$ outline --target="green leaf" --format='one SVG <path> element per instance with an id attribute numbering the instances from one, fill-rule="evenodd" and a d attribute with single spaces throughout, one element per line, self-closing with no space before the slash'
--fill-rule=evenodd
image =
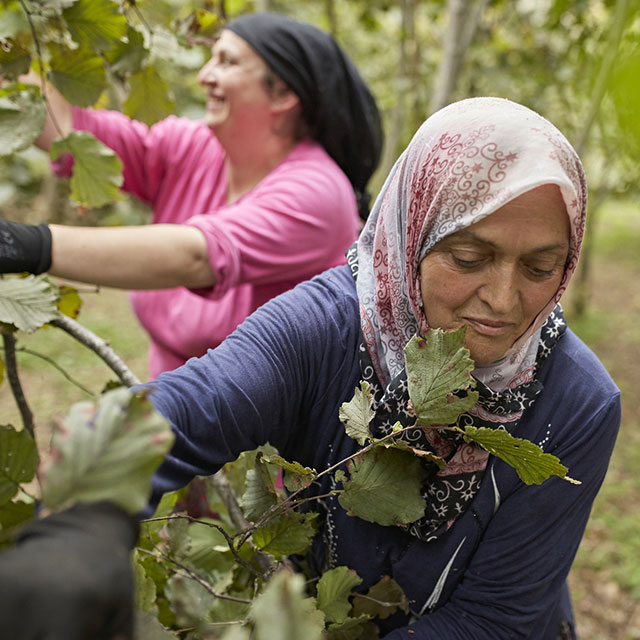
<path id="1" fill-rule="evenodd" d="M 20 484 L 29 482 L 33 479 L 38 461 L 38 454 L 36 446 L 32 438 L 26 430 L 18 431 L 10 425 L 0 425 L 0 505 L 6 504 L 17 494 Z"/>
<path id="2" fill-rule="evenodd" d="M 354 396 L 351 401 L 343 403 L 339 412 L 339 420 L 344 423 L 347 435 L 354 439 L 362 446 L 373 438 L 369 429 L 369 425 L 375 414 L 373 407 L 373 400 L 370 389 L 370 385 L 365 381 L 360 381 L 360 388 L 356 388 Z"/>
<path id="3" fill-rule="evenodd" d="M 424 460 L 434 463 L 441 470 L 446 468 L 446 460 L 432 452 L 411 447 L 409 443 L 400 439 L 390 439 L 381 443 L 378 445 L 387 448 L 394 448 L 410 452 L 414 455 Z"/>
<path id="4" fill-rule="evenodd" d="M 317 476 L 317 472 L 313 468 L 305 467 L 297 462 L 290 462 L 278 455 L 265 455 L 264 460 L 269 463 L 277 465 L 285 470 L 284 481 L 285 487 L 291 492 L 308 487 Z"/>
<path id="5" fill-rule="evenodd" d="M 506 431 L 501 429 L 478 428 L 470 426 L 466 426 L 463 432 L 465 441 L 475 443 L 513 467 L 523 482 L 528 485 L 535 484 L 540 484 L 554 474 L 574 484 L 582 484 L 579 482 L 566 476 L 568 469 L 560 463 L 558 458 L 548 453 L 544 453 L 542 449 L 530 441 L 514 437 Z"/>
<path id="6" fill-rule="evenodd" d="M 197 629 L 208 613 L 214 602 L 214 596 L 193 578 L 180 574 L 175 574 L 168 580 L 165 592 L 171 608 L 179 625 L 183 627 L 193 627 Z"/>
<path id="7" fill-rule="evenodd" d="M 0 47 L 0 76 L 7 80 L 17 80 L 18 76 L 27 73 L 30 67 L 31 61 L 30 51 L 17 42 L 12 40 L 7 40 L 5 45 Z"/>
<path id="8" fill-rule="evenodd" d="M 148 51 L 144 45 L 144 38 L 142 34 L 131 26 L 127 31 L 126 38 L 127 42 L 120 42 L 105 53 L 105 58 L 109 64 L 111 71 L 115 73 L 124 74 L 130 74 L 139 72 L 143 62 L 148 55 Z"/>
<path id="9" fill-rule="evenodd" d="M 406 524 L 417 520 L 424 515 L 426 506 L 420 492 L 424 473 L 419 460 L 413 454 L 396 449 L 387 449 L 380 446 L 360 456 L 349 462 L 348 467 L 351 479 L 343 484 L 345 490 L 338 497 L 339 503 L 349 514 L 385 526 Z"/>
<path id="10" fill-rule="evenodd" d="M 104 394 L 97 403 L 85 402 L 75 404 L 60 425 L 54 425 L 51 447 L 40 467 L 43 504 L 50 509 L 61 509 L 77 502 L 113 501 L 132 513 L 138 513 L 147 503 L 151 487 L 151 476 L 170 448 L 174 438 L 166 419 L 154 410 L 148 399 L 142 395 L 135 395 L 126 389 L 117 389 Z"/>
<path id="11" fill-rule="evenodd" d="M 467 349 L 463 346 L 464 336 L 464 329 L 446 332 L 439 329 L 430 329 L 425 340 L 415 335 L 405 346 L 405 354 L 409 396 L 418 416 L 418 424 L 424 426 L 436 424 L 445 425 L 453 423 L 460 414 L 474 406 L 478 398 L 477 392 L 471 392 L 462 397 L 454 396 L 453 391 L 458 390 L 462 391 L 473 387 L 475 383 L 469 372 L 475 367 Z"/>
<path id="12" fill-rule="evenodd" d="M 7 531 L 16 527 L 20 526 L 33 519 L 35 512 L 35 504 L 20 501 L 10 502 L 0 505 L 0 531 Z"/>
<path id="13" fill-rule="evenodd" d="M 155 616 L 147 612 L 137 610 L 135 613 L 135 632 L 134 636 L 136 640 L 179 640 L 179 637 L 164 627 Z"/>
<path id="14" fill-rule="evenodd" d="M 103 51 L 120 42 L 127 32 L 127 23 L 125 17 L 120 13 L 118 4 L 110 0 L 79 0 L 64 10 L 62 15 L 75 42 L 82 48 L 87 48 L 96 51 Z"/>
<path id="15" fill-rule="evenodd" d="M 191 541 L 188 534 L 189 522 L 188 518 L 176 518 L 168 520 L 166 525 L 167 539 L 167 549 L 169 557 L 181 562 L 188 558 L 191 550 Z"/>
<path id="16" fill-rule="evenodd" d="M 155 581 L 148 576 L 142 563 L 141 564 L 140 553 L 134 549 L 132 562 L 133 562 L 135 585 L 135 602 L 136 610 L 140 610 L 151 613 L 157 613 L 156 600 L 157 595 Z"/>
<path id="17" fill-rule="evenodd" d="M 189 565 L 195 568 L 200 569 L 209 573 L 214 572 L 224 573 L 230 571 L 234 565 L 234 560 L 230 549 L 223 535 L 217 528 L 198 523 L 191 523 L 188 529 L 191 542 L 191 547 L 188 557 Z M 208 519 L 200 518 L 207 523 Z"/>
<path id="18" fill-rule="evenodd" d="M 281 571 L 272 578 L 254 603 L 249 614 L 255 626 L 254 632 L 256 640 L 322 640 L 324 632 L 324 615 L 315 608 L 313 600 L 304 596 L 304 580 L 303 576 L 285 571 Z"/>
<path id="19" fill-rule="evenodd" d="M 246 476 L 246 486 L 245 491 L 239 501 L 239 503 L 243 510 L 246 518 L 251 521 L 257 521 L 266 511 L 277 503 L 277 498 L 274 486 L 265 464 L 262 460 L 261 454 L 256 455 L 255 469 L 248 469 Z"/>
<path id="20" fill-rule="evenodd" d="M 0 386 L 4 380 L 4 376 L 6 368 L 5 362 L 1 357 L 0 360 Z"/>
<path id="21" fill-rule="evenodd" d="M 257 548 L 276 557 L 287 556 L 293 554 L 300 554 L 305 552 L 309 546 L 315 534 L 315 528 L 314 524 L 317 514 L 313 513 L 300 514 L 290 511 L 270 521 L 264 526 L 257 529 L 253 534 L 253 541 Z"/>
<path id="22" fill-rule="evenodd" d="M 353 603 L 353 616 L 360 616 L 365 615 L 373 618 L 386 619 L 400 608 L 404 613 L 408 614 L 410 610 L 408 601 L 401 587 L 392 579 L 388 576 L 384 576 L 379 582 L 371 587 L 367 593 L 366 598 L 355 596 Z"/>
<path id="23" fill-rule="evenodd" d="M 57 12 L 61 12 L 64 8 L 69 6 L 78 0 L 31 0 L 31 4 L 36 6 L 43 10 L 53 10 Z"/>
<path id="24" fill-rule="evenodd" d="M 5 85 L 0 91 L 0 156 L 9 155 L 22 150 L 28 148 L 41 133 L 45 120 L 45 104 L 41 97 L 37 88 L 21 84 Z"/>
<path id="25" fill-rule="evenodd" d="M 172 114 L 175 110 L 175 104 L 170 97 L 168 84 L 162 79 L 155 68 L 151 66 L 147 66 L 140 72 L 130 77 L 130 90 L 128 98 L 124 102 L 123 109 L 126 115 L 135 120 L 141 121 L 150 125 Z"/>
<path id="26" fill-rule="evenodd" d="M 122 184 L 122 163 L 115 153 L 97 140 L 91 134 L 84 132 L 71 132 L 66 138 L 52 142 L 50 154 L 53 160 L 61 153 L 70 152 L 74 157 L 74 171 L 71 180 L 71 196 L 75 202 L 88 207 L 100 207 L 121 197 L 121 193 L 119 188 Z"/>
<path id="27" fill-rule="evenodd" d="M 0 13 L 0 39 L 6 39 L 14 38 L 29 31 L 29 23 L 25 13 L 15 2 L 12 6 L 6 7 Z"/>
<path id="28" fill-rule="evenodd" d="M 107 86 L 106 74 L 102 58 L 92 54 L 85 49 L 71 49 L 50 45 L 50 64 L 51 68 L 48 77 L 51 82 L 70 103 L 83 107 L 93 106 Z"/>
<path id="29" fill-rule="evenodd" d="M 351 603 L 349 599 L 353 588 L 361 584 L 362 580 L 356 572 L 345 566 L 341 566 L 323 573 L 317 585 L 317 608 L 324 612 L 327 622 L 345 622 L 351 610 Z"/>
<path id="30" fill-rule="evenodd" d="M 371 630 L 367 627 L 371 624 L 368 617 L 364 616 L 359 618 L 348 618 L 338 623 L 331 623 L 327 629 L 330 640 L 371 640 L 380 636 L 373 635 Z"/>
<path id="31" fill-rule="evenodd" d="M 23 278 L 5 278 L 0 281 L 0 321 L 14 326 L 23 331 L 30 333 L 59 316 L 57 308 L 57 293 L 48 281 L 44 275 L 36 276 L 30 275 Z"/>
<path id="32" fill-rule="evenodd" d="M 65 285 L 61 285 L 59 288 L 59 299 L 57 305 L 59 312 L 74 319 L 78 317 L 82 305 L 82 301 L 77 289 L 73 287 Z"/>

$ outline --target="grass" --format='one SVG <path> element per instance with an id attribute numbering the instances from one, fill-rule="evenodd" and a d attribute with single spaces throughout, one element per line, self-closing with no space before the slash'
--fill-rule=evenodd
<path id="1" fill-rule="evenodd" d="M 640 640 L 640 511 L 636 506 L 640 500 L 640 424 L 640 286 L 640 216 L 637 205 L 612 201 L 604 208 L 596 224 L 590 301 L 587 314 L 579 318 L 571 315 L 571 289 L 565 303 L 569 324 L 598 355 L 622 391 L 623 419 L 620 434 L 603 487 L 596 500 L 588 526 L 570 577 L 580 640 Z M 141 380 L 147 377 L 146 359 L 148 340 L 129 308 L 126 293 L 105 289 L 98 293 L 83 293 L 84 307 L 78 320 L 108 341 Z M 90 397 L 66 380 L 57 370 L 34 356 L 19 353 L 19 365 L 25 391 L 40 427 L 78 401 Z M 114 375 L 96 356 L 58 330 L 48 328 L 29 336 L 19 335 L 19 345 L 47 355 L 96 395 Z M 0 387 L 0 424 L 21 423 L 6 381 Z"/>

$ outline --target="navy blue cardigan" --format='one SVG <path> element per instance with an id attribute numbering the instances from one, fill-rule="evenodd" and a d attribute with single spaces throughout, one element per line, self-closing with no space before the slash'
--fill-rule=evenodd
<path id="1" fill-rule="evenodd" d="M 334 498 L 327 502 L 330 558 L 333 564 L 350 566 L 363 580 L 363 591 L 387 574 L 398 582 L 411 602 L 411 617 L 398 614 L 380 624 L 386 640 L 452 640 L 520 638 L 555 640 L 562 624 L 573 623 L 566 579 L 588 519 L 593 500 L 603 480 L 620 422 L 620 392 L 593 353 L 569 329 L 539 372 L 544 390 L 512 434 L 531 440 L 559 458 L 581 485 L 576 486 L 555 477 L 540 485 L 525 486 L 511 467 L 491 456 L 481 487 L 469 508 L 443 537 L 426 544 L 396 527 L 385 527 L 348 516 Z M 361 377 L 357 354 L 360 332 L 358 303 L 354 282 L 347 267 L 337 267 L 268 302 L 254 313 L 220 346 L 153 381 L 153 403 L 171 421 L 177 437 L 173 449 L 154 477 L 152 505 L 166 492 L 183 486 L 196 475 L 209 475 L 244 451 L 270 441 L 286 459 L 321 470 L 353 453 L 357 447 L 337 418 L 340 405 L 350 399 Z"/>

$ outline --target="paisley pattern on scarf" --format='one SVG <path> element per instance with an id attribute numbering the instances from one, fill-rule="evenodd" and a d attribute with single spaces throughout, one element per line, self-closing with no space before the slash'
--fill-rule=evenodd
<path id="1" fill-rule="evenodd" d="M 429 328 L 423 303 L 419 263 L 440 240 L 483 219 L 511 200 L 541 185 L 554 184 L 560 189 L 570 223 L 569 251 L 560 287 L 500 361 L 478 366 L 473 372 L 480 398 L 472 409 L 459 417 L 458 424 L 513 430 L 524 412 L 529 409 L 543 388 L 535 376 L 566 328 L 559 301 L 576 267 L 586 218 L 586 184 L 580 159 L 562 133 L 540 115 L 521 105 L 499 98 L 471 98 L 449 105 L 433 115 L 422 125 L 389 174 L 359 238 L 346 255 L 355 278 L 360 308 L 362 339 L 359 355 L 363 379 L 371 384 L 376 414 L 372 426 L 377 435 L 387 434 L 398 420 L 405 427 L 415 423 L 415 416 L 408 401 L 404 346 L 415 335 L 427 336 Z M 435 452 L 447 460 L 447 468 L 440 472 L 432 463 L 423 491 L 428 506 L 424 517 L 410 526 L 411 533 L 424 541 L 439 537 L 469 506 L 480 485 L 489 455 L 447 431 L 415 428 L 404 436 L 414 446 Z"/>

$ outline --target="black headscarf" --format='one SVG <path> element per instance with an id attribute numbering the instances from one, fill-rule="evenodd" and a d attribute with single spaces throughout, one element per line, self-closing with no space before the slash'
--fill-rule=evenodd
<path id="1" fill-rule="evenodd" d="M 353 63 L 330 35 L 309 24 L 276 14 L 256 13 L 236 18 L 225 27 L 246 41 L 275 73 L 289 86 L 301 101 L 305 121 L 311 129 L 311 133 L 346 174 L 354 188 L 361 217 L 366 218 L 369 212 L 366 185 L 378 164 L 382 146 L 382 131 L 380 117 L 374 98 Z"/>

